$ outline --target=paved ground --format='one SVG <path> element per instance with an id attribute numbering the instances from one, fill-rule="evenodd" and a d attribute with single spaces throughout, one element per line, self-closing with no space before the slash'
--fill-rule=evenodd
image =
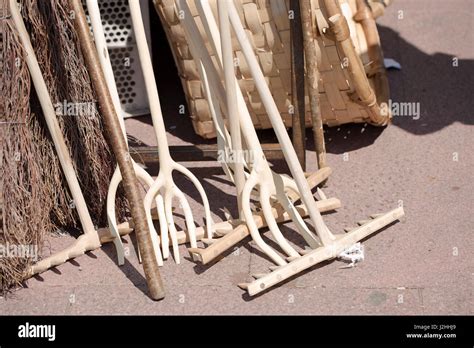
<path id="1" fill-rule="evenodd" d="M 400 61 L 404 70 L 389 73 L 394 102 L 420 102 L 421 117 L 395 117 L 393 125 L 384 130 L 356 125 L 328 129 L 326 134 L 330 165 L 334 171 L 325 190 L 327 194 L 341 199 L 343 207 L 336 213 L 326 215 L 325 219 L 331 230 L 341 234 L 343 228 L 373 213 L 388 211 L 403 203 L 406 213 L 404 220 L 365 240 L 366 260 L 353 269 L 341 269 L 342 263 L 338 261 L 326 263 L 256 298 L 250 299 L 237 287 L 238 283 L 250 280 L 248 275 L 258 272 L 265 272 L 270 263 L 246 241 L 220 261 L 205 269 L 185 259 L 179 267 L 170 259 L 162 269 L 167 291 L 166 299 L 158 303 L 151 302 L 144 293 L 145 283 L 133 249 L 126 265 L 120 269 L 115 263 L 115 253 L 111 245 L 43 274 L 40 278 L 29 280 L 27 288 L 15 292 L 0 302 L 0 313 L 11 314 L 349 314 L 473 314 L 473 207 L 474 187 L 472 183 L 474 136 L 474 104 L 472 94 L 474 70 L 474 2 L 467 0 L 425 0 L 421 1 L 397 0 L 379 24 L 386 55 Z M 224 219 L 223 206 L 235 212 L 233 191 L 216 163 L 190 163 L 192 169 L 205 185 L 217 221 Z M 166 103 L 171 142 L 176 144 L 197 141 L 190 133 L 190 124 L 187 119 L 175 117 L 175 104 Z M 144 119 L 126 121 L 130 134 L 153 146 L 152 129 Z M 51 248 L 56 251 L 71 241 L 70 237 L 51 239 Z M 202 210 L 194 191 L 189 198 L 201 223 Z M 174 88 L 161 89 L 165 100 L 176 100 Z M 315 169 L 315 154 L 311 150 L 308 154 L 309 169 Z M 457 58 L 458 67 L 453 67 L 453 58 Z M 178 181 L 178 185 L 187 186 L 186 181 Z"/>

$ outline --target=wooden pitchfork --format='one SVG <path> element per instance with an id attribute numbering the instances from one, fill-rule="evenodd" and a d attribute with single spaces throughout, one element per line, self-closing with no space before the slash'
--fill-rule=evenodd
<path id="1" fill-rule="evenodd" d="M 169 243 L 168 232 L 172 244 L 175 262 L 180 262 L 177 232 L 174 221 L 172 207 L 173 196 L 178 198 L 184 212 L 187 230 L 191 247 L 197 247 L 196 229 L 190 206 L 184 194 L 175 184 L 172 175 L 175 170 L 190 179 L 197 189 L 204 204 L 207 238 L 211 239 L 213 235 L 211 214 L 207 196 L 200 182 L 188 169 L 174 161 L 170 155 L 162 112 L 151 59 L 144 29 L 139 0 L 129 0 L 130 12 L 144 78 L 149 105 L 158 146 L 160 167 L 158 176 L 147 192 L 144 202 L 149 226 L 155 237 L 155 253 L 160 254 L 159 241 L 156 237 L 157 233 L 154 227 L 151 210 L 153 200 L 157 197 L 164 202 L 158 206 L 161 235 L 161 243 L 163 254 L 163 258 L 167 258 L 169 254 Z"/>
<path id="2" fill-rule="evenodd" d="M 226 98 L 222 92 L 224 89 L 219 79 L 215 77 L 217 72 L 212 64 L 207 50 L 203 49 L 204 43 L 200 35 L 196 35 L 197 28 L 193 20 L 187 21 L 182 20 L 182 23 L 194 58 L 203 82 L 203 88 L 210 106 L 211 114 L 216 127 L 219 150 L 227 153 L 229 148 L 233 151 L 230 136 L 226 130 L 219 106 L 216 107 L 214 102 L 220 103 L 224 112 L 228 109 L 227 104 L 230 98 Z M 239 220 L 233 220 L 226 225 L 216 226 L 216 234 L 220 234 L 221 229 L 225 235 L 221 238 L 212 240 L 211 245 L 204 249 L 196 248 L 190 248 L 189 250 L 194 260 L 206 264 L 245 238 L 250 233 L 248 225 Z M 290 209 L 291 204 L 287 204 L 285 209 L 272 197 L 274 207 L 270 210 L 277 222 L 284 222 L 292 219 L 299 224 L 299 219 L 294 217 L 299 213 L 303 218 L 309 214 L 303 205 L 295 206 L 295 209 Z M 216 38 L 217 26 L 212 16 L 210 21 L 203 22 L 209 37 L 212 37 L 211 44 L 217 53 L 217 57 L 221 58 L 221 49 L 220 40 Z M 308 176 L 307 180 L 313 188 L 327 178 L 331 172 L 330 168 L 326 168 Z M 326 199 L 318 201 L 318 208 L 323 212 L 340 208 L 340 201 L 334 198 Z M 249 138 L 254 147 L 248 146 L 252 151 L 256 149 L 259 153 L 256 157 L 263 155 L 255 130 L 246 131 L 245 139 Z M 253 215 L 254 227 L 262 228 L 267 226 L 267 221 L 264 217 L 264 213 L 261 211 Z M 206 18 L 211 11 L 208 2 L 204 0 L 195 3 L 202 17 Z M 277 182 L 292 180 L 285 176 L 281 176 L 271 171 L 265 161 L 268 182 L 270 186 L 274 176 L 278 178 Z M 291 202 L 296 202 L 299 198 L 297 191 L 282 192 L 280 202 L 288 203 L 287 199 L 282 196 L 287 195 Z M 245 105 L 241 91 L 237 88 L 239 113 L 246 113 L 249 119 L 248 110 Z M 233 181 L 233 164 L 223 162 L 223 169 Z M 184 18 L 190 18 L 188 5 L 183 3 L 183 8 Z M 207 73 L 203 66 L 214 74 L 210 78 L 214 88 L 210 89 Z M 238 87 L 233 70 L 229 72 Z M 281 185 L 272 190 L 282 190 Z M 218 2 L 219 6 L 223 6 L 224 2 Z M 313 237 L 309 236 L 310 243 Z M 217 59 L 219 64 L 222 59 Z M 226 89 L 228 94 L 231 89 Z M 251 174 L 246 173 L 246 178 Z M 319 195 L 323 195 L 322 190 Z M 227 114 L 231 117 L 234 115 Z"/>
<path id="3" fill-rule="evenodd" d="M 121 129 L 125 143 L 128 149 L 128 144 L 124 121 L 121 109 L 120 97 L 117 88 L 108 50 L 98 4 L 97 0 L 87 0 L 86 2 L 94 38 L 95 45 L 102 69 L 106 78 L 106 82 L 112 98 L 114 108 L 119 120 Z M 118 225 L 116 218 L 115 203 L 117 190 L 122 178 L 119 167 L 118 166 L 115 170 L 110 183 L 107 198 L 107 216 L 110 230 L 116 250 L 118 259 L 118 264 L 122 266 L 125 262 L 125 254 L 123 244 L 120 235 Z M 139 165 L 131 158 L 131 161 L 137 177 L 144 186 L 151 187 L 154 181 L 152 177 Z M 162 201 L 157 198 L 156 203 L 158 208 L 162 210 Z"/>
<path id="4" fill-rule="evenodd" d="M 244 187 L 241 198 L 244 218 L 250 232 L 259 247 L 273 259 L 277 264 L 282 265 L 286 264 L 285 259 L 264 242 L 258 231 L 259 227 L 255 222 L 250 203 L 250 196 L 254 188 L 258 188 L 259 201 L 265 221 L 275 239 L 284 252 L 291 258 L 298 258 L 300 254 L 284 237 L 278 227 L 271 202 L 279 201 L 281 206 L 296 224 L 298 229 L 309 245 L 315 247 L 319 246 L 319 241 L 316 237 L 308 228 L 304 222 L 300 213 L 288 196 L 289 191 L 299 194 L 300 190 L 295 182 L 289 177 L 277 174 L 272 172 L 266 160 L 239 87 L 237 89 L 238 105 L 234 105 L 235 108 L 239 107 L 239 121 L 247 148 L 254 152 L 254 162 L 249 164 L 251 170 Z M 204 43 L 186 1 L 182 0 L 176 0 L 178 10 L 183 12 L 182 23 L 188 37 L 188 41 L 194 57 L 201 59 L 209 81 L 211 88 L 220 101 L 222 109 L 227 112 L 227 101 L 219 75 L 216 70 L 205 47 Z M 204 11 L 201 18 L 209 39 L 215 48 L 217 47 L 218 35 L 217 25 L 211 11 Z M 304 181 L 308 188 L 315 210 L 317 207 L 302 170 L 299 166 Z M 199 5 L 206 5 L 206 1 L 195 2 L 199 10 Z M 234 75 L 234 84 L 238 83 Z M 288 137 L 289 145 L 294 150 Z M 219 58 L 219 50 L 215 49 Z M 286 130 L 282 124 L 284 131 L 287 137 Z M 285 144 L 282 149 L 285 153 Z M 191 252 L 198 251 L 192 248 Z M 310 215 L 315 214 L 308 211 Z"/>

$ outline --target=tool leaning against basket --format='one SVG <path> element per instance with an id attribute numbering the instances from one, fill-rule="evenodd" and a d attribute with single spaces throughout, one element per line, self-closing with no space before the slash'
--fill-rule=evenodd
<path id="1" fill-rule="evenodd" d="M 237 87 L 237 105 L 232 106 L 239 109 L 239 114 L 243 114 L 239 120 L 245 142 L 249 150 L 254 152 L 253 160 L 248 163 L 250 171 L 242 193 L 241 204 L 243 208 L 243 215 L 248 229 L 240 226 L 222 238 L 224 242 L 217 241 L 211 245 L 214 254 L 205 253 L 210 258 L 221 252 L 240 239 L 244 238 L 249 232 L 257 242 L 260 248 L 266 252 L 275 262 L 281 265 L 286 264 L 285 260 L 266 244 L 260 236 L 258 230 L 262 225 L 263 216 L 272 234 L 283 251 L 290 257 L 299 257 L 300 255 L 286 240 L 279 229 L 274 215 L 275 211 L 270 202 L 275 199 L 281 204 L 273 204 L 280 207 L 286 214 L 286 218 L 290 217 L 296 224 L 299 231 L 311 246 L 320 245 L 315 236 L 306 226 L 300 215 L 302 211 L 307 215 L 309 210 L 297 209 L 289 199 L 287 191 L 300 192 L 292 179 L 272 172 L 265 158 L 256 133 L 239 89 Z M 182 21 L 192 50 L 195 57 L 201 59 L 205 74 L 204 82 L 208 80 L 212 93 L 220 103 L 223 111 L 228 114 L 226 97 L 220 79 L 220 75 L 215 69 L 194 21 L 186 1 L 177 0 L 176 4 L 178 8 L 184 15 Z M 262 213 L 254 217 L 250 205 L 250 193 L 258 187 L 258 200 L 262 209 Z M 208 33 L 209 39 L 217 49 L 219 45 L 214 39 L 218 34 L 217 26 L 215 20 L 203 23 Z M 190 251 L 194 259 L 204 261 L 201 249 L 192 248 Z M 205 8 L 207 1 L 201 1 L 195 5 L 203 5 L 203 11 L 212 16 L 212 12 Z M 308 185 L 300 166 L 303 181 Z M 216 244 L 220 244 L 221 248 L 213 248 Z M 197 61 L 197 66 L 201 67 L 201 62 Z M 281 212 L 277 216 L 281 217 L 285 215 Z M 234 74 L 234 85 L 237 83 Z M 324 173 L 330 173 L 326 169 Z M 318 178 L 322 176 L 320 172 Z"/>
<path id="2" fill-rule="evenodd" d="M 332 234 L 324 223 L 317 208 L 287 133 L 265 80 L 243 27 L 236 9 L 232 2 L 228 2 L 229 18 L 256 85 L 283 150 L 287 162 L 293 175 L 296 179 L 296 185 L 291 188 L 298 191 L 316 228 L 317 244 L 309 243 L 313 251 L 300 251 L 303 256 L 293 252 L 291 245 L 286 241 L 281 241 L 282 235 L 276 225 L 274 217 L 268 210 L 272 208 L 268 202 L 270 196 L 278 192 L 271 192 L 267 181 L 262 182 L 262 178 L 269 179 L 265 174 L 266 162 L 264 157 L 257 157 L 257 161 L 251 166 L 252 171 L 246 182 L 242 197 L 245 217 L 252 237 L 260 249 L 264 251 L 278 266 L 270 268 L 273 272 L 255 275 L 256 281 L 240 285 L 248 291 L 250 295 L 254 295 L 322 261 L 335 258 L 362 239 L 403 216 L 403 209 L 399 208 L 385 214 L 371 216 L 373 220 L 364 221 L 361 226 L 342 236 L 336 236 Z M 222 94 L 222 88 L 219 88 L 220 76 L 215 70 L 210 58 L 202 49 L 202 40 L 196 27 L 189 26 L 191 22 L 195 24 L 185 0 L 176 0 L 179 10 L 184 12 L 184 24 L 193 51 L 201 47 L 200 57 L 214 93 L 220 96 L 222 106 L 225 110 L 225 98 Z M 252 189 L 259 187 L 260 202 L 263 210 L 263 214 L 277 243 L 290 257 L 284 260 L 267 244 L 262 239 L 252 217 L 248 203 Z M 245 140 L 252 150 L 258 149 L 258 144 L 251 143 L 254 131 L 250 118 L 242 111 L 239 115 Z M 208 32 L 208 36 L 211 41 L 214 34 Z M 276 186 L 284 184 L 274 181 Z M 203 23 L 206 30 L 206 23 L 207 17 Z M 282 198 L 281 191 L 278 198 Z"/>

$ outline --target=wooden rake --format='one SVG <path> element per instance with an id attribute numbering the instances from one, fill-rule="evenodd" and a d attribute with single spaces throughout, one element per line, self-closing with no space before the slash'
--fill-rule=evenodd
<path id="1" fill-rule="evenodd" d="M 62 264 L 71 259 L 82 255 L 86 252 L 100 248 L 101 244 L 91 218 L 81 189 L 76 175 L 72 160 L 63 135 L 56 117 L 56 113 L 38 62 L 22 17 L 18 7 L 19 6 L 15 0 L 10 0 L 9 4 L 12 18 L 18 32 L 21 43 L 26 53 L 25 58 L 42 108 L 46 123 L 52 139 L 76 209 L 84 232 L 73 244 L 65 249 L 42 260 L 33 265 L 28 272 L 28 276 L 30 276 L 44 272 L 51 268 Z"/>

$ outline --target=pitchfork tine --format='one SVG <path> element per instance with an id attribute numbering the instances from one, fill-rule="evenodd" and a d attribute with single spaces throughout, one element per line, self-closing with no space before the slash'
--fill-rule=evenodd
<path id="1" fill-rule="evenodd" d="M 253 216 L 250 205 L 250 195 L 252 190 L 257 182 L 257 178 L 253 172 L 245 184 L 242 194 L 242 208 L 245 219 L 251 235 L 253 239 L 256 243 L 258 247 L 270 257 L 271 257 L 273 261 L 279 265 L 285 265 L 286 261 L 280 256 L 267 244 L 265 242 L 260 235 L 258 228 L 254 221 Z"/>
<path id="2" fill-rule="evenodd" d="M 274 216 L 272 212 L 272 207 L 269 202 L 269 195 L 267 195 L 265 191 L 262 190 L 261 195 L 262 199 L 260 201 L 262 205 L 262 209 L 266 222 L 271 233 L 275 239 L 278 244 L 288 256 L 299 256 L 298 252 L 290 245 L 281 232 L 277 224 Z"/>
<path id="3" fill-rule="evenodd" d="M 206 221 L 206 226 L 207 238 L 212 238 L 213 234 L 213 219 L 212 221 L 210 206 L 208 198 L 202 185 L 200 182 L 190 170 L 183 166 L 178 164 L 176 170 L 186 176 L 195 186 L 199 193 L 204 206 Z"/>
<path id="4" fill-rule="evenodd" d="M 172 240 L 177 238 L 177 231 L 175 226 L 173 214 L 172 207 L 173 192 L 167 192 L 164 198 L 165 214 L 169 234 Z M 178 246 L 174 244 L 173 242 L 173 253 L 175 261 L 178 265 L 180 262 L 180 256 Z M 167 243 L 166 248 L 169 249 L 169 243 Z M 162 247 L 165 248 L 164 244 L 162 244 Z"/>
<path id="5" fill-rule="evenodd" d="M 197 246 L 196 231 L 195 233 L 196 228 L 193 219 L 191 208 L 183 192 L 179 189 L 175 187 L 174 191 L 175 195 L 178 199 L 182 207 L 184 213 L 187 230 L 189 237 L 190 244 L 192 248 L 196 248 Z"/>
<path id="6" fill-rule="evenodd" d="M 283 188 L 277 190 L 277 196 L 280 201 L 284 209 L 290 216 L 292 220 L 295 224 L 297 229 L 300 234 L 305 240 L 311 248 L 315 248 L 320 246 L 320 242 L 318 238 L 311 232 L 301 216 L 296 210 L 295 205 L 291 201 Z M 275 180 L 276 185 L 284 185 L 284 187 L 293 191 L 298 192 L 295 182 L 283 176 L 280 176 L 281 180 Z"/>

